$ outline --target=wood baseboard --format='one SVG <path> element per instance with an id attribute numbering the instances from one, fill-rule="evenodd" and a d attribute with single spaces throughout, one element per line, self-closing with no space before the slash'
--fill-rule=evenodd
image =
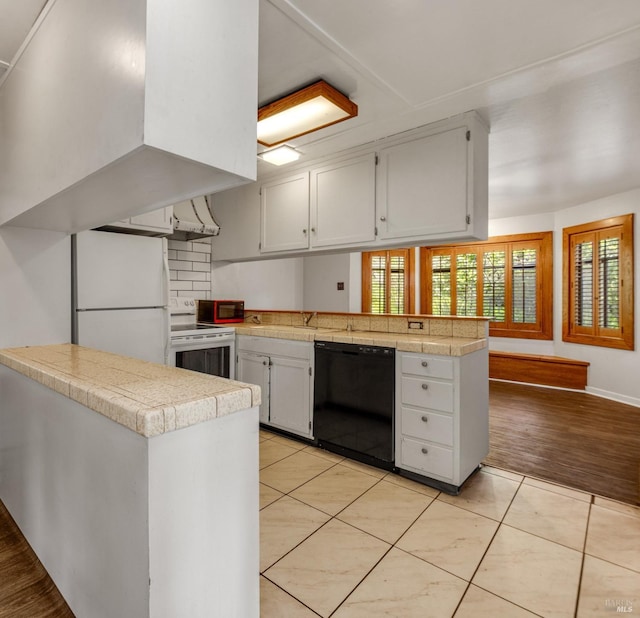
<path id="1" fill-rule="evenodd" d="M 497 379 L 580 390 L 584 390 L 587 384 L 587 374 L 588 362 L 560 357 L 495 351 L 489 351 L 489 377 Z"/>

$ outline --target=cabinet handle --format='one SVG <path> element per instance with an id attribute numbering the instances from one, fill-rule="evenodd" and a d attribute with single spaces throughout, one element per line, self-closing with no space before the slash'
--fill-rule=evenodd
<path id="1" fill-rule="evenodd" d="M 387 221 L 386 220 L 386 218 L 384 215 L 380 217 L 380 221 L 383 222 Z"/>
<path id="2" fill-rule="evenodd" d="M 315 227 L 312 227 L 311 230 L 311 232 L 315 233 L 316 231 Z"/>
<path id="3" fill-rule="evenodd" d="M 428 417 L 423 415 L 421 418 L 422 422 L 427 423 L 429 419 L 428 418 Z"/>
<path id="4" fill-rule="evenodd" d="M 305 227 L 303 230 L 303 234 L 307 235 L 305 234 L 307 234 L 307 230 Z"/>
<path id="5" fill-rule="evenodd" d="M 428 367 L 428 362 L 426 361 L 422 361 L 421 365 L 423 366 L 421 367 Z"/>
<path id="6" fill-rule="evenodd" d="M 422 447 L 421 450 L 422 453 L 426 455 L 428 454 L 428 449 L 426 447 Z"/>
<path id="7" fill-rule="evenodd" d="M 422 385 L 422 389 L 424 390 L 428 390 L 428 384 L 424 383 Z"/>
<path id="8" fill-rule="evenodd" d="M 263 361 L 263 365 L 267 366 L 268 365 L 268 361 Z"/>

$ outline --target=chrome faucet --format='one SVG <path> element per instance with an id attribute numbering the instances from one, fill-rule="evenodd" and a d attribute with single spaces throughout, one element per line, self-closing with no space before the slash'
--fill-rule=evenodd
<path id="1" fill-rule="evenodd" d="M 303 326 L 308 326 L 310 320 L 317 316 L 317 312 L 313 312 L 313 313 L 308 315 L 303 312 L 301 312 L 303 322 Z"/>

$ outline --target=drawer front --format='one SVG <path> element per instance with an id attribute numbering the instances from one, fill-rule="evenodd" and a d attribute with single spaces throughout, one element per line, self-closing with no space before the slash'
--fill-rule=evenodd
<path id="1" fill-rule="evenodd" d="M 449 479 L 453 479 L 453 451 L 450 449 L 418 441 L 403 437 L 401 443 L 401 459 L 402 465 L 421 471 L 426 475 L 432 475 Z"/>
<path id="2" fill-rule="evenodd" d="M 401 413 L 401 428 L 402 434 L 423 440 L 439 443 L 448 446 L 453 446 L 453 417 L 428 411 L 423 411 L 406 408 L 402 408 Z"/>
<path id="3" fill-rule="evenodd" d="M 454 372 L 453 359 L 442 358 L 427 356 L 416 356 L 404 354 L 401 361 L 401 371 L 404 375 L 408 373 L 415 375 L 429 377 L 434 377 L 444 379 L 454 379 Z"/>
<path id="4" fill-rule="evenodd" d="M 403 375 L 401 383 L 402 392 L 401 397 L 402 403 L 414 406 L 447 412 L 453 412 L 454 406 L 454 393 L 453 384 L 445 382 L 440 382 L 432 380 L 407 377 Z"/>

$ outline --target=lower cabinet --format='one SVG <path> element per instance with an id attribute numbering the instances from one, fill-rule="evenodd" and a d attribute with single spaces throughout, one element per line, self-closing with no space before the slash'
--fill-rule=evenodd
<path id="1" fill-rule="evenodd" d="M 396 354 L 396 398 L 395 459 L 397 468 L 434 481 L 450 490 L 458 488 L 480 464 L 489 452 L 488 397 L 488 352 L 484 349 L 461 357 L 440 356 L 402 352 Z"/>
<path id="2" fill-rule="evenodd" d="M 260 422 L 307 438 L 311 437 L 312 385 L 313 361 L 313 344 L 309 342 L 294 341 L 243 335 L 238 335 L 237 340 L 237 380 L 260 385 L 262 392 L 262 403 L 260 407 Z"/>

